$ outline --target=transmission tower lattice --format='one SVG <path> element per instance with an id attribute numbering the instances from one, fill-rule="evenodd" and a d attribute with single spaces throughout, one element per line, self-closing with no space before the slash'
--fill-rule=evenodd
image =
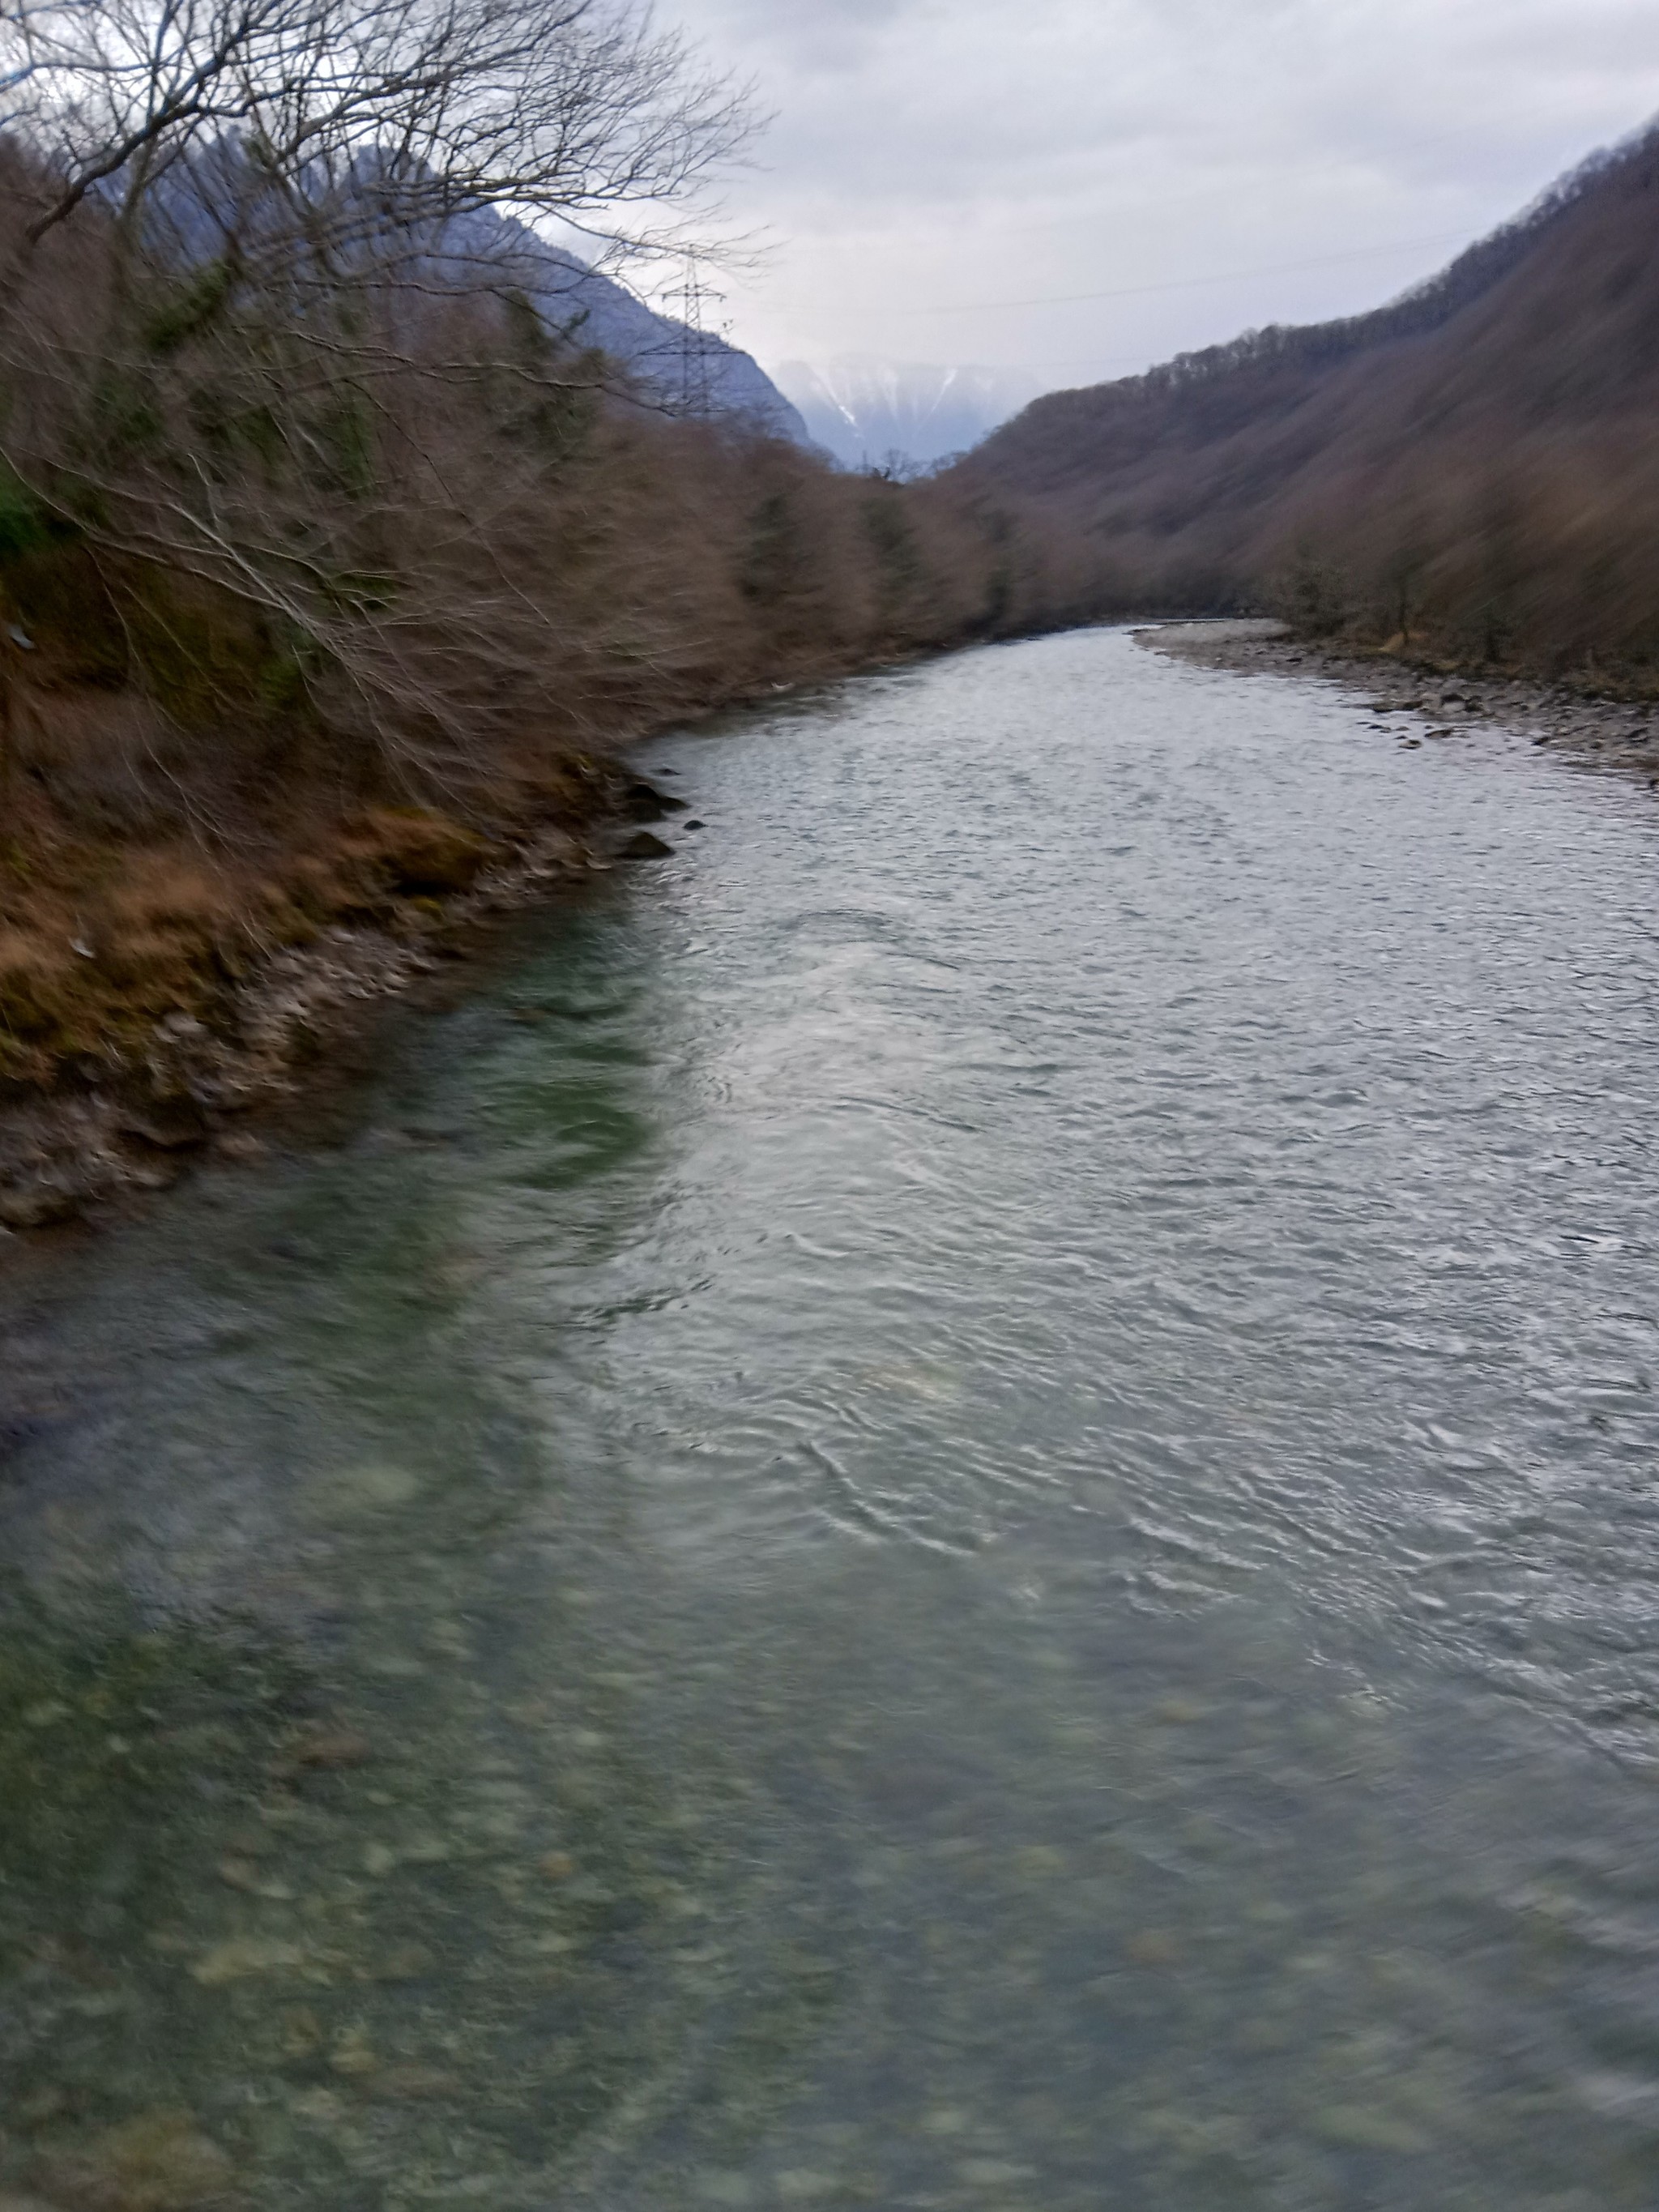
<path id="1" fill-rule="evenodd" d="M 695 264 L 688 268 L 684 283 L 664 296 L 676 308 L 680 328 L 679 403 L 688 412 L 704 416 L 713 412 L 714 376 L 711 348 L 720 341 L 712 337 L 706 323 L 709 308 L 724 306 L 726 295 L 705 283 Z"/>

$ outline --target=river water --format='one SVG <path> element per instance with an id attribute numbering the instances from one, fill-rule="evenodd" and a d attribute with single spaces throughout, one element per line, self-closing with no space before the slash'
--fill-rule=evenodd
<path id="1" fill-rule="evenodd" d="M 1094 631 L 890 673 L 647 748 L 704 821 L 676 855 L 526 922 L 460 1004 L 405 1012 L 337 1127 L 258 1167 L 209 1167 L 136 1224 L 0 1268 L 0 2195 L 76 2212 L 860 2206 L 963 2212 L 1588 2211 L 1659 2203 L 1659 1776 L 1656 818 L 1647 797 L 1481 732 L 1407 750 L 1336 691 L 1195 669 Z"/>

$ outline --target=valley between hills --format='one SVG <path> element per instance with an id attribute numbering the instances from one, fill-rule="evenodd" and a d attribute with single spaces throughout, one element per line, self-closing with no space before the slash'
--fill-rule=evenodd
<path id="1" fill-rule="evenodd" d="M 55 173 L 10 148 L 0 206 L 15 295 L 1 366 L 11 396 L 1 490 L 0 1212 L 22 1227 L 161 1180 L 314 1050 L 313 1004 L 399 987 L 476 908 L 477 883 L 516 886 L 604 861 L 628 779 L 613 763 L 627 742 L 745 701 L 963 646 L 1146 617 L 1270 617 L 1291 634 L 1227 647 L 1250 665 L 1329 669 L 1435 715 L 1485 711 L 1647 775 L 1659 641 L 1659 131 L 1587 162 L 1428 283 L 1370 314 L 1307 328 L 1267 328 L 1123 381 L 1039 398 L 960 459 L 921 477 L 835 465 L 747 356 L 632 303 L 623 287 L 481 213 L 458 235 L 422 204 L 393 219 L 366 270 L 300 306 L 288 281 L 301 247 L 228 141 L 175 167 L 141 229 L 94 191 L 61 205 Z M 238 207 L 247 240 L 214 258 L 201 242 L 222 203 Z M 357 185 L 307 217 L 356 234 Z M 319 344 L 319 316 L 370 336 Z"/>

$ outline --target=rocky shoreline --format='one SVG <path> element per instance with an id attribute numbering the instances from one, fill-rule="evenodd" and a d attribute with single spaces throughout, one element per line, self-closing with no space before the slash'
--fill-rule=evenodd
<path id="1" fill-rule="evenodd" d="M 176 1011 L 155 1023 L 138 1064 L 111 1067 L 109 1081 L 90 1080 L 0 1103 L 0 1242 L 168 1186 L 196 1157 L 253 1158 L 264 1147 L 249 1116 L 300 1097 L 308 1067 L 327 1060 L 370 1006 L 406 992 L 454 960 L 479 924 L 534 905 L 625 860 L 665 857 L 672 848 L 644 825 L 684 807 L 614 762 L 591 773 L 589 806 L 580 819 L 542 823 L 503 843 L 468 887 L 445 896 L 395 896 L 373 919 L 337 919 L 307 942 L 274 948 L 198 1013 Z M 1135 631 L 1143 646 L 1203 666 L 1243 673 L 1321 678 L 1361 696 L 1375 722 L 1407 747 L 1483 724 L 1570 757 L 1576 763 L 1659 787 L 1659 702 L 1596 696 L 1584 690 L 1298 639 L 1276 622 L 1243 620 L 1167 623 Z"/>
<path id="2" fill-rule="evenodd" d="M 373 920 L 336 921 L 307 942 L 276 948 L 219 994 L 204 1017 L 179 1010 L 155 1023 L 138 1065 L 112 1066 L 108 1082 L 91 1081 L 0 1103 L 0 1248 L 22 1232 L 74 1219 L 93 1209 L 168 1187 L 197 1157 L 257 1158 L 264 1144 L 247 1123 L 253 1111 L 293 1100 L 302 1088 L 301 1070 L 327 1058 L 373 1005 L 405 992 L 463 953 L 462 939 L 489 920 L 528 908 L 623 861 L 665 857 L 672 848 L 641 824 L 684 810 L 684 803 L 613 764 L 594 773 L 588 818 L 541 824 L 504 843 L 467 888 L 444 897 L 393 897 Z"/>
<path id="3" fill-rule="evenodd" d="M 1279 623 L 1262 621 L 1171 623 L 1135 633 L 1144 645 L 1200 665 L 1240 672 L 1321 678 L 1361 696 L 1380 722 L 1408 745 L 1481 724 L 1494 726 L 1591 767 L 1659 787 L 1659 701 L 1614 697 L 1572 686 L 1455 667 L 1382 651 L 1369 653 L 1297 637 Z"/>

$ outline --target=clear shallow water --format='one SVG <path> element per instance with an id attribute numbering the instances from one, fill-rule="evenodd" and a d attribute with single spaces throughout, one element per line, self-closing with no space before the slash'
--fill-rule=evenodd
<path id="1" fill-rule="evenodd" d="M 965 655 L 651 748 L 708 823 L 672 864 L 536 921 L 460 1010 L 409 1018 L 343 1144 L 200 1178 L 131 1230 L 1 1275 L 0 2183 L 60 2206 L 383 2209 L 856 2205 L 1012 2212 L 1360 2207 L 1580 2212 L 1659 2203 L 1659 1641 L 1657 1638 L 1655 817 L 1647 799 L 1480 735 L 1406 753 L 1331 692 L 1193 670 L 1100 632 Z"/>

